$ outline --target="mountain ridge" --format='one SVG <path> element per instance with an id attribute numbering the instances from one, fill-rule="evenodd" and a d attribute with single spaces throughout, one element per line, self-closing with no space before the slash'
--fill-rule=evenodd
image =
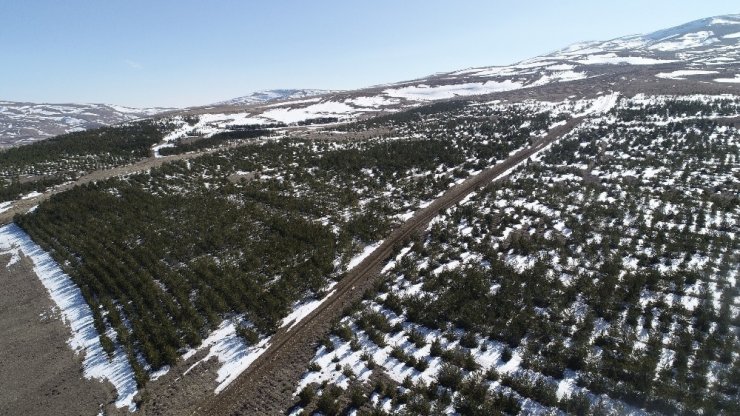
<path id="1" fill-rule="evenodd" d="M 157 109 L 165 112 L 134 109 L 112 105 L 95 104 L 85 113 L 78 104 L 56 105 L 0 102 L 0 146 L 27 143 L 58 134 L 159 115 L 197 114 L 222 114 L 207 121 L 227 127 L 239 111 L 242 124 L 298 123 L 312 120 L 339 121 L 400 110 L 434 101 L 462 97 L 513 96 L 530 95 L 536 91 L 544 90 L 581 94 L 593 94 L 598 84 L 587 81 L 595 76 L 614 84 L 619 80 L 623 87 L 635 92 L 657 90 L 668 88 L 688 91 L 723 90 L 729 93 L 740 93 L 740 14 L 729 14 L 704 18 L 644 34 L 633 34 L 602 41 L 577 42 L 555 51 L 503 66 L 486 66 L 432 74 L 421 78 L 373 86 L 347 91 L 309 89 L 276 89 L 259 91 L 207 105 L 176 109 Z M 11 106 L 26 108 L 26 112 L 8 110 Z"/>
<path id="2" fill-rule="evenodd" d="M 62 134 L 85 130 L 92 128 L 107 126 L 149 117 L 174 109 L 157 107 L 147 108 L 136 108 L 112 104 L 90 103 L 37 103 L 0 100 L 0 148 L 8 146 L 25 144 Z"/>

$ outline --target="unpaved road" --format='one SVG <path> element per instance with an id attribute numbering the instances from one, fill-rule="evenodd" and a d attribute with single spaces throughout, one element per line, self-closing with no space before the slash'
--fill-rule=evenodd
<path id="1" fill-rule="evenodd" d="M 372 287 L 385 260 L 389 258 L 397 247 L 410 239 L 415 233 L 423 231 L 436 215 L 459 202 L 472 192 L 505 174 L 507 170 L 517 165 L 573 129 L 581 122 L 583 118 L 573 118 L 564 125 L 553 128 L 547 135 L 493 167 L 489 168 L 451 188 L 427 207 L 417 211 L 415 215 L 391 233 L 382 244 L 353 269 L 337 284 L 335 292 L 315 310 L 291 329 L 278 331 L 272 338 L 270 346 L 244 373 L 219 395 L 210 396 L 191 413 L 199 415 L 232 415 L 281 414 L 293 404 L 292 393 L 314 354 L 314 348 L 320 338 L 328 332 L 334 322 L 341 317 L 345 308 L 360 298 L 364 292 Z"/>
<path id="2" fill-rule="evenodd" d="M 209 395 L 203 400 L 195 400 L 186 404 L 164 403 L 160 406 L 145 406 L 141 409 L 143 414 L 176 415 L 192 413 L 201 415 L 252 414 L 280 414 L 293 403 L 292 394 L 299 379 L 307 367 L 314 354 L 314 347 L 320 338 L 326 334 L 335 320 L 341 317 L 345 308 L 360 298 L 365 291 L 373 287 L 383 262 L 393 253 L 395 248 L 409 239 L 414 233 L 422 231 L 432 219 L 442 211 L 452 206 L 480 187 L 490 182 L 571 130 L 581 122 L 582 118 L 574 118 L 563 125 L 553 129 L 544 137 L 495 166 L 484 171 L 451 188 L 427 207 L 416 212 L 414 216 L 391 233 L 381 245 L 352 270 L 337 284 L 335 292 L 318 308 L 289 331 L 281 330 L 273 336 L 269 349 L 223 392 L 217 396 Z M 16 201 L 10 209 L 0 214 L 0 226 L 11 222 L 16 213 L 24 213 L 34 206 L 54 195 L 76 186 L 113 177 L 145 171 L 172 161 L 190 159 L 224 149 L 220 148 L 200 152 L 156 158 L 148 158 L 133 164 L 90 173 L 69 184 L 64 184 L 35 197 Z"/>
<path id="3" fill-rule="evenodd" d="M 11 207 L 6 211 L 0 213 L 0 226 L 11 223 L 15 214 L 22 214 L 55 194 L 63 192 L 76 186 L 93 182 L 107 179 L 118 176 L 126 175 L 146 171 L 172 161 L 191 159 L 200 156 L 224 150 L 226 147 L 222 147 L 198 152 L 190 153 L 160 157 L 158 158 L 150 157 L 131 164 L 104 170 L 95 171 L 82 176 L 75 181 L 57 186 L 37 196 L 25 199 L 15 201 Z M 228 146 L 229 147 L 237 147 L 239 144 Z"/>

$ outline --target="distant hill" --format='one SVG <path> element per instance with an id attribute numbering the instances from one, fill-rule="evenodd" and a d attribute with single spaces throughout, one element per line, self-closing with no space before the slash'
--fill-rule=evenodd
<path id="1" fill-rule="evenodd" d="M 562 49 L 506 66 L 479 67 L 435 74 L 422 78 L 348 91 L 284 90 L 265 91 L 199 109 L 199 113 L 212 113 L 207 122 L 228 125 L 230 119 L 238 119 L 231 105 L 243 105 L 250 123 L 295 123 L 313 120 L 348 120 L 380 113 L 394 112 L 434 101 L 466 97 L 516 100 L 536 97 L 549 100 L 559 100 L 571 97 L 591 96 L 610 89 L 630 95 L 641 93 L 740 93 L 740 15 L 727 15 L 696 20 L 679 26 L 640 35 L 629 35 L 605 41 L 589 41 L 573 44 Z"/>
<path id="2" fill-rule="evenodd" d="M 149 117 L 161 112 L 172 110 L 171 108 L 134 108 L 122 106 L 102 104 L 45 104 L 22 102 L 0 101 L 0 147 L 24 144 L 61 134 L 84 130 Z"/>
<path id="3" fill-rule="evenodd" d="M 243 96 L 215 103 L 214 105 L 242 105 L 261 104 L 274 101 L 305 98 L 334 92 L 330 90 L 308 89 L 275 89 L 269 90 L 259 91 Z"/>

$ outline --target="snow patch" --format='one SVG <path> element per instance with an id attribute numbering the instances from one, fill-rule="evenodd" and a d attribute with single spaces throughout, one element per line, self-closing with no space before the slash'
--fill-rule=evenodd
<path id="1" fill-rule="evenodd" d="M 127 407 L 131 410 L 135 410 L 134 397 L 138 391 L 132 368 L 123 349 L 117 344 L 112 360 L 109 360 L 101 345 L 98 332 L 94 328 L 92 311 L 86 302 L 79 288 L 61 269 L 58 264 L 19 227 L 13 224 L 0 227 L 0 254 L 14 251 L 14 255 L 19 251 L 24 253 L 33 262 L 34 271 L 61 312 L 62 319 L 70 327 L 72 334 L 67 343 L 76 353 L 84 352 L 83 373 L 85 377 L 111 381 L 117 392 L 118 396 L 115 404 L 117 408 Z"/>
<path id="2" fill-rule="evenodd" d="M 269 338 L 263 338 L 255 345 L 249 345 L 237 334 L 235 323 L 231 320 L 225 320 L 204 340 L 198 348 L 189 350 L 182 356 L 183 360 L 187 360 L 201 350 L 208 349 L 208 354 L 202 359 L 193 364 L 185 373 L 189 371 L 197 365 L 216 357 L 221 364 L 217 372 L 217 386 L 214 391 L 217 394 L 221 392 L 254 362 L 269 346 Z"/>
<path id="3" fill-rule="evenodd" d="M 388 98 L 381 96 L 362 96 L 360 97 L 352 98 L 345 100 L 345 102 L 361 107 L 374 107 L 389 106 L 398 104 L 401 101 L 397 99 Z"/>
<path id="4" fill-rule="evenodd" d="M 655 76 L 659 78 L 670 79 L 683 80 L 686 76 L 697 75 L 716 74 L 718 71 L 702 70 L 678 70 L 676 71 L 656 74 Z"/>
<path id="5" fill-rule="evenodd" d="M 720 78 L 714 79 L 715 82 L 728 83 L 740 83 L 740 74 L 736 74 L 734 78 Z"/>
<path id="6" fill-rule="evenodd" d="M 391 97 L 403 98 L 411 100 L 424 101 L 446 99 L 461 96 L 481 95 L 490 93 L 514 90 L 524 88 L 522 83 L 509 80 L 499 82 L 497 81 L 488 81 L 484 83 L 472 83 L 445 85 L 435 86 L 431 87 L 423 84 L 393 89 L 384 90 L 385 94 Z"/>
<path id="7" fill-rule="evenodd" d="M 359 264 L 377 248 L 382 244 L 383 240 L 382 240 L 374 244 L 369 245 L 364 248 L 362 253 L 359 254 L 352 259 L 350 261 L 347 267 L 347 271 L 351 270 Z"/>
<path id="8" fill-rule="evenodd" d="M 320 299 L 306 300 L 296 303 L 293 307 L 292 312 L 283 319 L 280 328 L 287 327 L 287 331 L 289 331 L 297 324 L 317 308 L 337 291 L 332 289 L 329 293 Z M 334 286 L 336 282 L 331 283 L 330 288 Z"/>
<path id="9" fill-rule="evenodd" d="M 651 49 L 661 51 L 674 51 L 699 47 L 708 45 L 720 41 L 712 36 L 715 34 L 711 31 L 698 31 L 700 32 L 689 33 L 674 39 L 672 37 L 670 41 L 663 41 L 648 47 Z"/>
<path id="10" fill-rule="evenodd" d="M 613 92 L 609 94 L 601 96 L 593 100 L 588 108 L 581 113 L 576 115 L 577 116 L 593 115 L 599 114 L 603 114 L 609 111 L 617 104 L 619 97 L 619 92 Z"/>
<path id="11" fill-rule="evenodd" d="M 269 110 L 261 114 L 261 117 L 285 123 L 293 123 L 319 117 L 347 117 L 355 114 L 358 110 L 344 103 L 334 102 L 330 101 L 311 105 L 304 108 L 278 108 Z"/>
<path id="12" fill-rule="evenodd" d="M 618 56 L 614 53 L 607 53 L 605 54 L 597 54 L 589 55 L 577 62 L 584 65 L 607 64 L 616 64 L 639 65 L 650 65 L 677 62 L 673 60 L 656 59 L 636 56 Z"/>

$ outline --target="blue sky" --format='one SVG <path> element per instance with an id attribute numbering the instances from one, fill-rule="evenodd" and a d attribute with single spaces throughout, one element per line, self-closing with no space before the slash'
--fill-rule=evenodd
<path id="1" fill-rule="evenodd" d="M 0 0 L 0 99 L 41 102 L 101 102 L 135 106 L 183 106 L 204 104 L 270 88 L 305 88 L 348 89 L 420 77 L 431 73 L 477 66 L 508 64 L 585 40 L 604 40 L 628 34 L 649 32 L 704 17 L 740 12 L 737 1 L 686 0 L 558 1 L 376 0 L 372 1 L 298 0 L 245 1 L 137 0 Z"/>

